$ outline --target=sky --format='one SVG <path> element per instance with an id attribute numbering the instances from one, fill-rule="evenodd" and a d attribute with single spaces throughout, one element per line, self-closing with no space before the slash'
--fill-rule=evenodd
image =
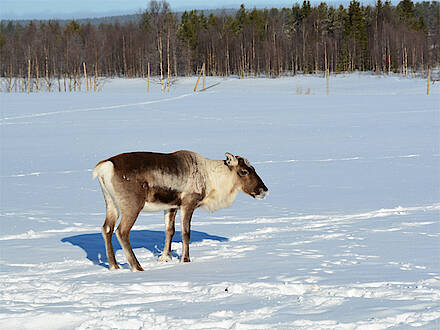
<path id="1" fill-rule="evenodd" d="M 16 0 L 0 0 L 0 20 L 17 19 L 74 19 L 122 15 L 139 13 L 147 8 L 150 0 L 129 0 L 125 1 L 117 0 Z M 167 0 L 173 11 L 181 11 L 191 9 L 208 9 L 239 8 L 240 4 L 244 4 L 246 8 L 273 8 L 290 7 L 296 3 L 302 4 L 304 0 Z M 323 1 L 336 6 L 342 3 L 346 6 L 350 0 L 309 0 L 313 4 L 318 4 Z M 377 0 L 359 0 L 364 4 L 373 4 Z M 397 3 L 401 0 L 392 0 L 391 3 Z"/>
<path id="2" fill-rule="evenodd" d="M 0 19 L 54 19 L 52 18 L 64 19 L 98 17 L 130 14 L 134 14 L 147 8 L 149 0 L 131 0 L 127 1 L 115 0 L 8 0 L 0 0 Z M 258 7 L 256 8 L 291 7 L 296 1 L 302 4 L 302 0 L 197 0 L 167 0 L 173 11 L 178 11 L 188 9 L 238 8 L 242 2 L 248 8 Z M 312 0 L 311 3 L 319 3 L 321 0 Z"/>

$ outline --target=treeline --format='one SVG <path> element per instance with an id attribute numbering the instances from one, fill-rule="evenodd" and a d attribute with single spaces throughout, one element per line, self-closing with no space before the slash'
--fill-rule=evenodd
<path id="1" fill-rule="evenodd" d="M 32 22 L 25 27 L 11 21 L 0 23 L 0 76 L 5 77 L 28 77 L 46 79 L 47 85 L 53 79 L 74 81 L 82 74 L 86 66 L 89 74 L 98 77 L 146 77 L 149 70 L 151 75 L 166 76 L 194 75 L 205 62 L 206 74 L 211 75 L 270 76 L 275 77 L 287 74 L 306 73 L 354 71 L 398 72 L 406 74 L 438 65 L 440 58 L 440 2 L 422 2 L 414 3 L 410 0 L 403 0 L 395 7 L 388 1 L 365 6 L 354 0 L 346 7 L 340 6 L 336 8 L 323 3 L 312 7 L 309 1 L 281 9 L 248 9 L 243 6 L 233 15 L 221 14 L 205 16 L 203 12 L 194 10 L 178 15 L 172 12 L 167 2 L 152 1 L 138 23 L 133 22 L 93 25 L 89 23 L 82 25 L 74 21 L 62 26 L 58 21 Z"/>

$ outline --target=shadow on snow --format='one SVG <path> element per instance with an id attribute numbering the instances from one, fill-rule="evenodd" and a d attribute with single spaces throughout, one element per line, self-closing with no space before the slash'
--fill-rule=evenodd
<path id="1" fill-rule="evenodd" d="M 95 233 L 91 234 L 84 234 L 67 237 L 61 239 L 61 242 L 67 242 L 79 247 L 87 253 L 86 257 L 95 264 L 103 267 L 108 268 L 108 260 L 106 255 L 105 244 L 101 233 Z M 165 233 L 162 231 L 140 230 L 132 230 L 130 233 L 130 243 L 133 249 L 144 248 L 150 251 L 158 257 L 164 249 Z M 219 236 L 210 235 L 206 233 L 197 231 L 191 231 L 191 238 L 190 242 L 199 242 L 204 240 L 227 241 L 227 238 Z M 122 248 L 114 234 L 112 240 L 115 253 Z M 173 238 L 173 242 L 181 243 L 181 232 L 177 230 Z M 172 252 L 173 257 L 179 257 L 173 250 Z"/>

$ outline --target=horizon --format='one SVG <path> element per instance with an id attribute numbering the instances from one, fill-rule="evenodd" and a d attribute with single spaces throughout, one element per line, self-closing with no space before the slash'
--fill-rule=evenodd
<path id="1" fill-rule="evenodd" d="M 8 0 L 3 0 L 2 7 L 0 14 L 0 20 L 48 20 L 53 19 L 58 20 L 81 19 L 131 15 L 138 14 L 148 8 L 149 0 L 138 0 L 130 1 L 130 5 L 125 4 L 115 0 L 95 0 L 91 5 L 90 1 L 82 0 L 78 0 L 73 3 L 69 1 L 41 0 L 28 0 L 24 1 Z M 247 8 L 274 8 L 291 7 L 295 4 L 302 5 L 303 0 L 240 0 L 212 1 L 208 4 L 203 0 L 191 0 L 187 1 L 175 0 L 168 0 L 171 10 L 175 12 L 194 9 L 200 10 L 231 9 L 238 9 L 242 3 Z M 347 5 L 350 0 L 336 0 L 334 1 L 324 1 L 329 5 L 337 6 L 340 4 Z M 364 5 L 375 3 L 375 0 L 360 1 Z M 317 5 L 323 1 L 318 0 L 310 0 L 312 5 Z M 400 1 L 390 1 L 395 4 Z"/>

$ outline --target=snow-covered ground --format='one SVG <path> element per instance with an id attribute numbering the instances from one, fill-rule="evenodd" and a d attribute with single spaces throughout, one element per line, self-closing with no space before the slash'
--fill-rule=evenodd
<path id="1" fill-rule="evenodd" d="M 427 97 L 425 80 L 355 74 L 330 78 L 330 96 L 325 96 L 325 78 L 313 76 L 273 79 L 207 79 L 207 84 L 221 83 L 205 92 L 193 93 L 195 78 L 179 78 L 173 84 L 169 93 L 162 93 L 156 83 L 147 95 L 145 80 L 107 80 L 101 93 L 77 93 L 1 94 L 0 329 L 269 329 L 406 329 L 419 326 L 425 329 L 440 329 L 440 83 L 435 83 Z M 106 267 L 104 244 L 100 234 L 105 208 L 98 182 L 91 179 L 91 170 L 98 161 L 122 152 L 139 150 L 168 152 L 187 148 L 212 159 L 223 159 L 225 151 L 241 155 L 250 160 L 270 190 L 270 197 L 260 202 L 242 194 L 231 208 L 212 213 L 198 209 L 193 218 L 190 251 L 192 263 L 178 263 L 181 247 L 179 226 L 173 244 L 174 261 L 158 264 L 157 259 L 163 247 L 163 215 L 159 213 L 142 213 L 131 233 L 132 246 L 146 272 L 131 273 L 120 247 L 115 241 L 116 257 L 124 269 L 110 272 Z"/>

